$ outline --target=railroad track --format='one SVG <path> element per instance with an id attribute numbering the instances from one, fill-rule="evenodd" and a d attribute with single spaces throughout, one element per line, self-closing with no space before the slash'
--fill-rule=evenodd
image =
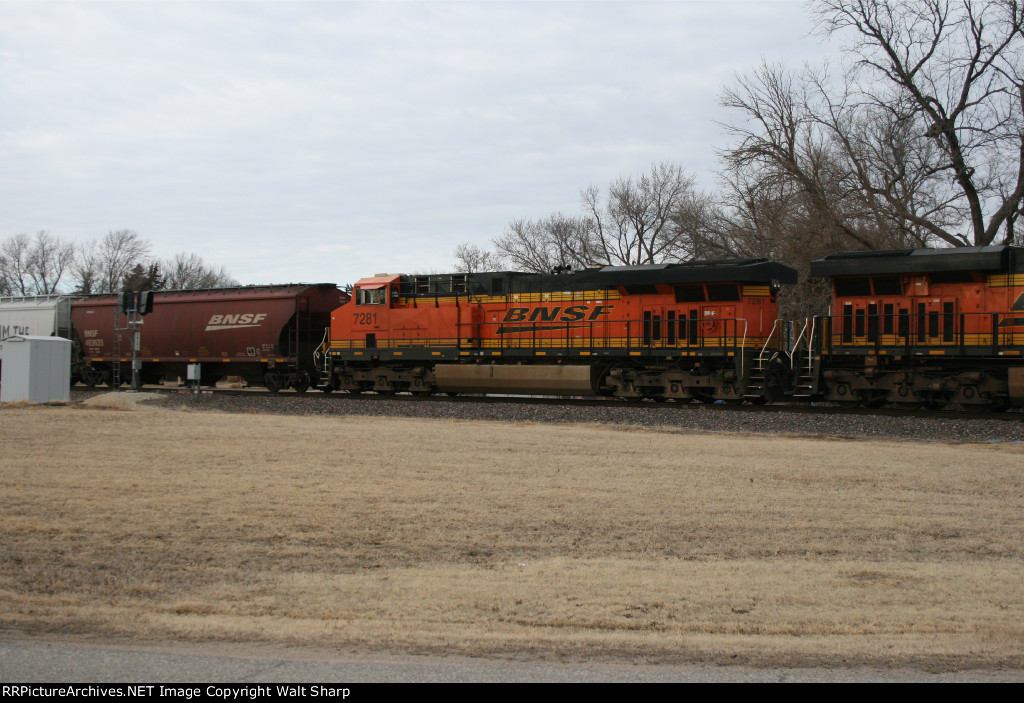
<path id="1" fill-rule="evenodd" d="M 489 395 L 462 394 L 453 396 L 445 395 L 382 394 L 370 393 L 355 394 L 340 392 L 327 394 L 317 391 L 303 393 L 287 390 L 272 394 L 263 388 L 242 389 L 232 388 L 202 388 L 199 394 L 185 387 L 143 386 L 143 392 L 176 395 L 196 395 L 196 402 L 201 403 L 204 397 L 268 397 L 293 399 L 314 398 L 354 401 L 368 404 L 387 402 L 413 403 L 490 404 L 533 405 L 543 406 L 631 408 L 653 412 L 750 413 L 775 413 L 801 415 L 832 415 L 975 420 L 980 419 L 1013 422 L 1024 422 L 1024 410 L 1014 410 L 1003 412 L 975 412 L 956 410 L 938 410 L 850 407 L 831 405 L 824 403 L 813 404 L 779 403 L 763 405 L 664 401 L 628 400 L 614 398 Z M 72 396 L 80 398 L 112 391 L 107 388 L 77 386 L 72 388 Z M 122 388 L 120 392 L 132 392 Z"/>

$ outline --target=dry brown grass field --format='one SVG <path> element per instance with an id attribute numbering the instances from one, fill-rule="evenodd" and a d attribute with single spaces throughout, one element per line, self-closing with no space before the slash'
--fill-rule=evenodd
<path id="1" fill-rule="evenodd" d="M 1 405 L 0 514 L 0 628 L 10 633 L 84 634 L 162 640 L 259 642 L 418 652 L 753 663 L 764 665 L 915 665 L 933 668 L 1024 666 L 1024 446 L 702 434 L 580 425 L 544 425 L 363 417 L 291 417 L 166 410 Z"/>

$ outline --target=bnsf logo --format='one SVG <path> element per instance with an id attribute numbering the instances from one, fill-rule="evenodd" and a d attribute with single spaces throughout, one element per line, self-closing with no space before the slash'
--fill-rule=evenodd
<path id="1" fill-rule="evenodd" d="M 592 310 L 587 305 L 576 305 L 563 308 L 559 306 L 547 307 L 537 307 L 532 309 L 527 307 L 514 307 L 509 309 L 502 322 L 550 322 L 557 321 L 566 322 L 579 321 L 584 319 L 591 321 L 598 319 L 601 315 L 608 315 L 615 306 L 595 305 Z"/>
<path id="2" fill-rule="evenodd" d="M 251 314 L 219 315 L 212 315 L 204 331 L 211 331 L 229 329 L 234 329 L 260 326 L 260 322 L 268 316 L 265 314 Z"/>

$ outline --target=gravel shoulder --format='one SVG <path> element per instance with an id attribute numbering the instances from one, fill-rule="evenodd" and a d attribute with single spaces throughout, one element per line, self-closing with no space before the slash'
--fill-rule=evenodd
<path id="1" fill-rule="evenodd" d="M 283 393 L 272 396 L 258 393 L 235 395 L 173 393 L 167 394 L 141 393 L 137 402 L 150 402 L 160 407 L 224 412 L 290 415 L 412 417 L 500 422 L 582 423 L 701 433 L 735 433 L 833 438 L 937 441 L 954 442 L 1024 442 L 1024 413 L 1017 419 L 965 419 L 937 414 L 929 417 L 789 412 L 716 406 L 652 404 L 648 407 L 620 406 L 612 402 L 602 406 L 535 404 L 519 402 L 477 402 L 463 397 L 454 402 L 438 399 L 419 401 L 330 395 L 311 392 L 305 394 Z M 116 402 L 132 402 L 117 398 L 132 393 L 102 394 Z M 80 391 L 73 395 L 73 401 L 81 400 L 90 394 Z"/>

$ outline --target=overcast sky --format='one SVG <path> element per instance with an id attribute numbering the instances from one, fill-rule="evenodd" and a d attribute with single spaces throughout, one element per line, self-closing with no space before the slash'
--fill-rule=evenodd
<path id="1" fill-rule="evenodd" d="M 196 252 L 245 283 L 348 282 L 379 272 L 451 271 L 457 244 L 470 241 L 484 247 L 515 218 L 579 213 L 579 189 L 643 172 L 655 161 L 677 161 L 713 189 L 716 149 L 729 143 L 716 121 L 730 118 L 716 104 L 721 90 L 764 59 L 798 65 L 822 60 L 831 49 L 812 34 L 805 7 L 795 0 L 744 2 L 591 2 L 0 2 L 0 238 L 41 229 L 74 241 L 95 239 L 112 229 L 132 229 L 154 244 L 154 255 L 164 259 L 180 251 Z"/>

